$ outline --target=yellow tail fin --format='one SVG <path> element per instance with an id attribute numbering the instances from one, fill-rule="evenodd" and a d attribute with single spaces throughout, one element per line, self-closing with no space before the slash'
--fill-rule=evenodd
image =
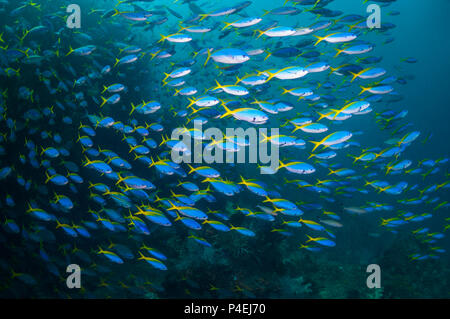
<path id="1" fill-rule="evenodd" d="M 204 66 L 206 66 L 211 56 L 211 53 L 209 47 L 207 50 L 207 58 L 204 64 Z"/>
<path id="2" fill-rule="evenodd" d="M 324 40 L 325 40 L 326 37 L 321 37 L 314 35 L 314 37 L 316 37 L 318 39 L 314 45 L 315 46 L 316 46 L 321 42 Z"/>
<path id="3" fill-rule="evenodd" d="M 314 152 L 317 148 L 317 147 L 321 145 L 321 142 L 310 141 L 313 145 L 314 143 L 314 149 L 313 147 L 312 152 Z"/>

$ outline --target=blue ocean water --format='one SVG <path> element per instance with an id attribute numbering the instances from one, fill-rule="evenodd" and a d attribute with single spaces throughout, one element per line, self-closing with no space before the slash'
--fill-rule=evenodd
<path id="1" fill-rule="evenodd" d="M 450 1 L 356 1 L 352 0 L 254 1 L 148 1 L 79 1 L 82 27 L 71 29 L 66 24 L 72 13 L 64 9 L 74 1 L 2 2 L 0 36 L 1 143 L 0 174 L 2 225 L 0 232 L 1 298 L 421 298 L 449 298 L 448 181 L 449 131 L 447 116 L 449 57 L 446 22 Z M 262 144 L 279 144 L 280 168 L 273 174 L 261 174 L 259 163 L 208 163 L 174 163 L 171 151 L 185 148 L 173 137 L 174 132 L 182 132 L 193 145 L 219 145 L 215 152 L 233 153 L 239 148 L 258 150 Z M 246 144 L 225 136 L 206 137 L 193 129 L 195 120 L 203 120 L 203 129 L 252 128 L 278 128 L 280 136 Z M 366 23 L 368 4 L 380 5 L 381 29 L 369 29 Z M 67 265 L 80 266 L 81 288 L 67 287 Z M 367 286 L 368 265 L 381 267 L 380 287 Z M 295 96 L 296 89 L 306 89 L 311 95 Z M 369 73 L 381 67 L 381 75 Z M 328 150 L 332 155 L 319 158 Z"/>

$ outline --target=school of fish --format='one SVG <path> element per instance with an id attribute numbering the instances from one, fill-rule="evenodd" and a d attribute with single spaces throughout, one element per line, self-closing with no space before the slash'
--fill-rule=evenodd
<path id="1" fill-rule="evenodd" d="M 0 147 L 1 223 L 0 240 L 5 257 L 0 262 L 4 278 L 0 286 L 3 294 L 13 293 L 17 285 L 38 286 L 43 278 L 52 278 L 54 296 L 65 297 L 71 295 L 61 287 L 67 264 L 81 264 L 82 273 L 100 285 L 133 288 L 137 297 L 162 288 L 154 284 L 162 272 L 168 273 L 179 261 L 175 247 L 168 248 L 168 237 L 177 238 L 177 246 L 193 241 L 199 252 L 205 249 L 220 249 L 230 237 L 249 242 L 267 230 L 282 239 L 295 236 L 298 245 L 290 248 L 319 255 L 339 244 L 338 232 L 350 232 L 343 219 L 372 215 L 382 232 L 399 233 L 407 226 L 423 244 L 423 249 L 409 256 L 412 261 L 438 258 L 447 251 L 439 244 L 450 224 L 447 217 L 436 230 L 423 225 L 428 219 L 442 218 L 441 210 L 448 209 L 448 157 L 413 159 L 415 144 L 426 143 L 432 134 L 425 136 L 407 121 L 408 109 L 402 103 L 402 88 L 409 79 L 398 71 L 383 68 L 383 57 L 376 54 L 377 46 L 389 44 L 395 24 L 384 21 L 379 29 L 368 29 L 366 16 L 329 9 L 332 0 L 272 1 L 273 7 L 261 12 L 254 9 L 255 1 L 208 2 L 203 0 L 151 1 L 120 0 L 103 3 L 106 8 L 83 8 L 81 29 L 66 27 L 67 7 L 71 1 L 24 1 L 0 0 L 0 58 Z M 207 148 L 217 147 L 229 155 L 253 146 L 248 139 L 226 135 L 214 140 L 192 127 L 194 122 L 207 127 L 279 128 L 279 135 L 268 135 L 256 142 L 277 145 L 280 156 L 277 170 L 260 174 L 260 164 L 176 163 L 171 159 L 171 151 L 191 154 L 188 145 L 169 137 L 175 129 Z M 141 277 L 118 278 L 116 269 L 126 266 L 152 269 Z M 373 1 L 387 11 L 393 0 Z M 398 62 L 406 66 L 419 62 L 411 56 Z M 367 137 L 383 135 L 383 143 Z M 316 22 L 304 26 L 305 16 Z M 336 202 L 346 205 L 336 211 Z M 399 13 L 391 11 L 392 20 Z"/>

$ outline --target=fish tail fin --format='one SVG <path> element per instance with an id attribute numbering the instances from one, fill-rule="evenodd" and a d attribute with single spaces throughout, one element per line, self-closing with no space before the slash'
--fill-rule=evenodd
<path id="1" fill-rule="evenodd" d="M 90 164 L 91 162 L 87 156 L 85 154 L 85 160 L 83 164 L 83 166 L 86 166 Z"/>
<path id="2" fill-rule="evenodd" d="M 293 89 L 289 90 L 283 87 L 283 89 L 282 87 L 283 91 L 282 95 L 287 94 L 285 93 L 290 93 L 292 90 Z"/>
<path id="3" fill-rule="evenodd" d="M 158 202 L 161 201 L 161 197 L 160 199 L 159 197 L 156 193 L 155 196 L 154 202 Z M 170 200 L 169 203 L 173 206 L 174 206 L 172 202 Z"/>
<path id="4" fill-rule="evenodd" d="M 11 279 L 13 279 L 23 274 L 19 273 L 16 273 L 11 267 Z"/>
<path id="5" fill-rule="evenodd" d="M 358 76 L 359 78 L 360 73 L 356 73 L 350 72 L 352 75 L 353 76 L 351 81 L 349 82 L 353 82 Z"/>
<path id="6" fill-rule="evenodd" d="M 319 117 L 316 122 L 317 122 L 326 117 L 330 114 L 328 113 L 323 114 L 325 113 L 316 112 L 320 115 Z"/>
<path id="7" fill-rule="evenodd" d="M 230 25 L 234 23 L 234 22 L 229 23 L 227 22 L 222 22 L 226 25 L 222 28 L 222 32 L 223 31 L 229 27 Z"/>
<path id="8" fill-rule="evenodd" d="M 184 30 L 190 27 L 184 27 L 182 24 L 184 23 L 181 21 L 178 22 L 180 28 L 177 33 L 179 33 Z"/>
<path id="9" fill-rule="evenodd" d="M 107 88 L 104 84 L 103 88 L 104 87 L 103 91 L 100 93 L 102 94 L 106 91 L 108 90 L 108 86 Z"/>
<path id="10" fill-rule="evenodd" d="M 260 142 L 261 143 L 267 142 L 269 139 L 269 137 L 263 133 L 261 131 L 261 136 L 262 134 L 263 138 Z"/>
<path id="11" fill-rule="evenodd" d="M 195 109 L 195 108 L 191 106 L 192 112 L 191 114 L 193 114 L 197 113 L 200 109 Z M 187 122 L 186 123 L 187 125 L 190 121 L 191 123 L 191 118 L 188 118 Z"/>
<path id="12" fill-rule="evenodd" d="M 143 255 L 141 251 L 138 251 L 138 252 L 140 256 L 138 259 L 139 260 L 145 260 L 146 257 Z"/>
<path id="13" fill-rule="evenodd" d="M 314 45 L 315 46 L 316 46 L 321 42 L 324 40 L 325 40 L 326 37 L 321 37 L 314 35 L 314 37 L 316 37 L 318 39 Z"/>
<path id="14" fill-rule="evenodd" d="M 339 49 L 335 49 L 337 52 L 335 56 L 333 57 L 335 58 L 339 56 L 344 50 L 342 49 L 343 50 Z"/>
<path id="15" fill-rule="evenodd" d="M 242 79 L 241 79 L 237 76 L 236 75 L 236 80 L 238 81 L 235 82 L 235 86 L 236 85 L 242 81 Z"/>
<path id="16" fill-rule="evenodd" d="M 221 104 L 224 109 L 225 109 L 226 113 L 220 116 L 222 117 L 219 118 L 223 118 L 232 114 L 232 111 L 231 110 L 227 108 L 226 104 L 223 101 L 222 104 Z"/>
<path id="17" fill-rule="evenodd" d="M 201 21 L 208 17 L 210 15 L 208 14 L 199 14 L 199 16 L 201 16 L 200 20 L 198 21 Z"/>
<path id="18" fill-rule="evenodd" d="M 265 196 L 266 199 L 262 202 L 272 202 L 272 200 L 268 197 L 270 196 Z"/>
<path id="19" fill-rule="evenodd" d="M 168 83 L 165 82 L 167 78 L 172 74 L 168 73 L 170 74 L 167 73 L 164 73 L 165 77 L 162 81 L 164 82 L 163 86 L 164 86 Z"/>
<path id="20" fill-rule="evenodd" d="M 194 169 L 191 165 L 187 164 L 190 169 L 191 170 L 187 173 L 190 174 L 195 171 L 195 167 Z"/>
<path id="21" fill-rule="evenodd" d="M 169 36 L 167 36 L 160 34 L 161 38 L 157 43 L 159 43 L 165 41 L 165 39 Z"/>
<path id="22" fill-rule="evenodd" d="M 62 227 L 62 224 L 56 219 L 55 218 L 56 224 L 57 222 L 56 228 Z"/>
<path id="23" fill-rule="evenodd" d="M 280 127 L 284 127 L 288 125 L 290 122 L 290 120 L 286 120 L 285 123 L 281 124 Z"/>
<path id="24" fill-rule="evenodd" d="M 257 36 L 257 39 L 261 37 L 261 36 L 266 32 L 258 29 L 253 32 L 258 33 L 260 34 Z"/>
<path id="25" fill-rule="evenodd" d="M 312 152 L 314 152 L 317 148 L 317 147 L 321 145 L 321 142 L 311 141 L 310 142 L 314 145 L 314 149 L 313 147 Z"/>
<path id="26" fill-rule="evenodd" d="M 133 152 L 139 145 L 133 146 L 130 145 L 130 148 L 129 153 Z"/>
<path id="27" fill-rule="evenodd" d="M 332 73 L 337 71 L 337 69 L 338 71 L 340 67 L 336 67 L 336 68 L 330 66 L 330 70 L 329 74 L 333 74 Z"/>
<path id="28" fill-rule="evenodd" d="M 265 62 L 272 54 L 269 50 L 266 50 L 267 55 L 266 56 L 264 59 Z"/>
<path id="29" fill-rule="evenodd" d="M 102 108 L 107 101 L 107 99 L 105 99 L 102 95 L 101 97 L 102 101 L 103 101 L 100 106 Z"/>
<path id="30" fill-rule="evenodd" d="M 278 72 L 272 73 L 269 71 L 264 71 L 264 72 L 269 74 L 269 77 L 266 79 L 266 83 L 269 82 L 272 78 L 278 74 Z"/>
<path id="31" fill-rule="evenodd" d="M 211 56 L 211 52 L 209 48 L 207 50 L 207 57 L 203 66 L 205 67 L 207 64 Z"/>
<path id="32" fill-rule="evenodd" d="M 119 178 L 117 182 L 116 181 L 116 185 L 117 185 L 122 182 L 125 178 L 120 175 L 120 173 L 117 173 L 117 175 Z"/>
<path id="33" fill-rule="evenodd" d="M 115 13 L 111 16 L 114 16 L 119 15 L 121 12 L 115 8 L 114 9 Z M 118 5 L 119 4 L 123 1 L 118 1 Z"/>
<path id="34" fill-rule="evenodd" d="M 151 162 L 149 165 L 149 167 L 151 167 L 155 165 L 155 162 L 152 156 L 150 156 Z M 156 197 L 158 196 L 156 195 L 155 195 Z"/>
<path id="35" fill-rule="evenodd" d="M 359 87 L 363 90 L 358 94 L 360 95 L 367 91 L 371 89 L 370 87 L 368 88 L 361 86 Z"/>
<path id="36" fill-rule="evenodd" d="M 158 145 L 161 146 L 167 142 L 169 140 L 167 136 L 166 138 L 167 138 L 166 140 L 163 134 L 162 136 L 162 140 L 160 144 Z"/>
<path id="37" fill-rule="evenodd" d="M 135 106 L 132 102 L 131 105 L 132 108 L 129 114 L 130 115 L 134 112 L 137 106 Z"/>
<path id="38" fill-rule="evenodd" d="M 218 89 L 222 89 L 224 87 L 222 86 L 221 85 L 216 78 L 215 82 L 217 86 L 215 88 L 211 88 L 214 90 Z"/>
<path id="39" fill-rule="evenodd" d="M 175 212 L 177 217 L 174 219 L 174 222 L 182 219 L 181 218 L 181 217 L 178 212 Z"/>
<path id="40" fill-rule="evenodd" d="M 365 180 L 365 185 L 364 186 L 372 185 L 373 182 L 372 182 Z"/>
<path id="41" fill-rule="evenodd" d="M 51 178 L 51 176 L 49 176 L 47 171 L 45 172 L 46 178 L 45 184 L 49 183 L 48 182 Z"/>
<path id="42" fill-rule="evenodd" d="M 350 24 L 348 31 L 352 31 L 356 26 L 356 24 L 352 24 L 351 26 Z"/>
<path id="43" fill-rule="evenodd" d="M 354 158 L 354 160 L 352 164 L 355 164 L 359 159 L 360 158 L 354 155 L 348 154 L 348 156 Z"/>
<path id="44" fill-rule="evenodd" d="M 74 51 L 72 47 L 70 45 L 69 47 L 69 52 L 65 55 L 68 56 L 69 55 Z"/>
<path id="45" fill-rule="evenodd" d="M 390 166 L 386 167 L 386 171 L 385 175 L 388 175 L 390 172 L 392 168 L 393 167 Z M 426 174 L 421 174 L 422 176 Z M 425 176 L 424 177 L 425 179 Z"/>
<path id="46" fill-rule="evenodd" d="M 191 108 L 193 104 L 195 104 L 197 102 L 193 97 L 192 99 L 190 98 L 187 99 L 191 102 L 190 103 L 187 107 L 187 108 Z"/>

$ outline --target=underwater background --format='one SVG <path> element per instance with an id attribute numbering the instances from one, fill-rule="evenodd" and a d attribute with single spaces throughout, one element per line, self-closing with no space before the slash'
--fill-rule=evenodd
<path id="1" fill-rule="evenodd" d="M 359 0 L 251 1 L 160 0 L 148 1 L 28 1 L 0 0 L 0 114 L 0 214 L 0 298 L 450 298 L 449 213 L 448 137 L 450 50 L 446 21 L 450 1 L 389 0 L 364 2 Z M 250 143 L 227 136 L 213 140 L 192 129 L 195 119 L 205 128 L 280 128 L 280 135 L 261 142 L 279 145 L 280 167 L 274 174 L 261 174 L 257 163 L 233 164 L 222 163 L 178 164 L 171 161 L 170 150 L 187 150 L 170 137 L 175 128 L 205 146 L 210 143 L 231 154 Z M 368 29 L 366 23 L 368 4 L 380 5 L 381 29 Z M 368 288 L 366 268 L 373 263 L 381 267 L 381 288 Z M 74 263 L 81 268 L 81 288 L 68 288 L 66 267 Z M 71 29 L 65 24 L 70 15 L 65 8 L 75 2 L 81 9 L 81 27 Z"/>

